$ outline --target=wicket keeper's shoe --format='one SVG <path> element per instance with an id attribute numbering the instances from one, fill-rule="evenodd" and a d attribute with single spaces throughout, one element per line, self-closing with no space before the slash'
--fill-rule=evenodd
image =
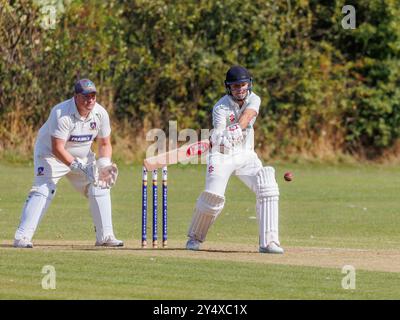
<path id="1" fill-rule="evenodd" d="M 95 246 L 116 247 L 121 247 L 124 245 L 123 241 L 116 239 L 115 236 L 111 235 L 106 237 L 105 238 L 102 242 L 96 241 Z"/>
<path id="2" fill-rule="evenodd" d="M 31 241 L 30 242 L 27 238 L 23 238 L 21 239 L 16 239 L 14 240 L 14 244 L 13 246 L 17 248 L 33 248 L 33 245 Z"/>
<path id="3" fill-rule="evenodd" d="M 189 239 L 186 244 L 186 249 L 188 250 L 192 250 L 196 251 L 199 250 L 200 246 L 200 242 L 197 240 L 193 239 Z"/>
<path id="4" fill-rule="evenodd" d="M 282 248 L 274 242 L 272 242 L 268 244 L 267 247 L 259 247 L 259 252 L 262 253 L 282 254 L 284 253 L 284 252 L 283 248 Z"/>

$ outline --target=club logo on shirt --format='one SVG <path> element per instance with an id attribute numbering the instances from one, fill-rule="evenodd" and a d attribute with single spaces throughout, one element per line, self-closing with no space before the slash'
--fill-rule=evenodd
<path id="1" fill-rule="evenodd" d="M 38 167 L 37 170 L 37 176 L 43 176 L 44 174 L 44 167 Z"/>
<path id="2" fill-rule="evenodd" d="M 228 131 L 232 131 L 232 132 L 240 129 L 239 125 L 238 124 L 234 124 L 228 127 L 227 128 Z"/>
<path id="3" fill-rule="evenodd" d="M 214 168 L 211 164 L 208 168 L 208 172 L 210 175 L 213 171 L 214 173 Z"/>
<path id="4" fill-rule="evenodd" d="M 234 123 L 235 119 L 235 115 L 232 113 L 231 112 L 229 119 L 231 123 Z"/>
<path id="5" fill-rule="evenodd" d="M 96 130 L 97 124 L 96 126 L 96 122 L 90 122 L 90 129 L 92 130 Z"/>
<path id="6" fill-rule="evenodd" d="M 74 142 L 87 142 L 92 140 L 93 135 L 89 134 L 91 135 L 71 135 L 69 139 L 69 141 Z"/>

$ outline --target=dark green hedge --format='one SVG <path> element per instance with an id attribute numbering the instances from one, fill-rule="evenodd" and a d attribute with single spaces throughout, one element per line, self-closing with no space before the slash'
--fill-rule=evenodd
<path id="1" fill-rule="evenodd" d="M 102 91 L 98 100 L 110 110 L 115 121 L 124 127 L 124 132 L 140 135 L 152 127 L 168 128 L 168 120 L 177 120 L 179 128 L 211 128 L 211 107 L 224 92 L 223 82 L 225 73 L 231 64 L 242 64 L 252 72 L 254 79 L 254 91 L 262 97 L 262 108 L 257 124 L 257 146 L 267 156 L 276 156 L 301 154 L 317 158 L 338 154 L 349 154 L 375 159 L 394 146 L 399 137 L 400 119 L 399 61 L 400 55 L 400 9 L 398 1 L 392 0 L 359 1 L 355 3 L 357 23 L 355 30 L 344 30 L 341 25 L 343 14 L 340 9 L 351 1 L 294 0 L 290 1 L 241 0 L 185 1 L 162 0 L 110 1 L 9 1 L 1 0 L 0 15 L 0 124 L 1 147 L 17 146 L 23 142 L 16 137 L 29 127 L 33 133 L 48 116 L 49 109 L 55 104 L 71 96 L 73 84 L 77 77 L 90 77 Z M 46 30 L 41 25 L 44 4 L 55 4 L 57 9 L 57 23 L 55 29 Z"/>

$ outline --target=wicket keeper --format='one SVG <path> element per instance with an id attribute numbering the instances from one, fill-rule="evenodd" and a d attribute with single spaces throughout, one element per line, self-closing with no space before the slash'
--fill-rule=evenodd
<path id="1" fill-rule="evenodd" d="M 112 150 L 110 139 L 111 130 L 109 116 L 106 110 L 96 102 L 96 88 L 93 82 L 88 79 L 81 79 L 75 83 L 73 97 L 53 107 L 47 120 L 40 129 L 36 141 L 34 151 L 34 182 L 22 211 L 20 223 L 15 234 L 14 247 L 25 248 L 33 248 L 32 239 L 34 233 L 56 193 L 56 186 L 59 180 L 64 176 L 71 182 L 74 188 L 88 198 L 96 235 L 95 246 L 103 246 L 118 247 L 123 246 L 123 242 L 116 239 L 113 233 L 110 189 L 116 182 L 118 174 L 117 166 L 111 162 Z M 91 150 L 91 145 L 97 137 L 99 157 L 96 161 L 95 155 Z"/>

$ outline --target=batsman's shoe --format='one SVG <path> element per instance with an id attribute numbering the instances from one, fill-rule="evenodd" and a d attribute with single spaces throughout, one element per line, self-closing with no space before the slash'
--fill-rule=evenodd
<path id="1" fill-rule="evenodd" d="M 14 244 L 13 246 L 17 248 L 33 248 L 33 246 L 32 242 L 25 238 L 21 238 L 23 239 L 16 239 L 14 240 Z"/>
<path id="2" fill-rule="evenodd" d="M 186 249 L 188 250 L 192 250 L 196 251 L 200 249 L 200 242 L 197 240 L 193 239 L 189 239 L 186 244 Z"/>
<path id="3" fill-rule="evenodd" d="M 117 239 L 113 236 L 107 236 L 102 242 L 96 241 L 95 246 L 115 247 L 121 247 L 124 245 L 123 241 Z"/>
<path id="4" fill-rule="evenodd" d="M 262 253 L 280 254 L 283 254 L 284 252 L 283 248 L 282 248 L 275 243 L 276 242 L 271 242 L 271 243 L 266 246 L 268 247 L 259 247 L 259 252 Z"/>

